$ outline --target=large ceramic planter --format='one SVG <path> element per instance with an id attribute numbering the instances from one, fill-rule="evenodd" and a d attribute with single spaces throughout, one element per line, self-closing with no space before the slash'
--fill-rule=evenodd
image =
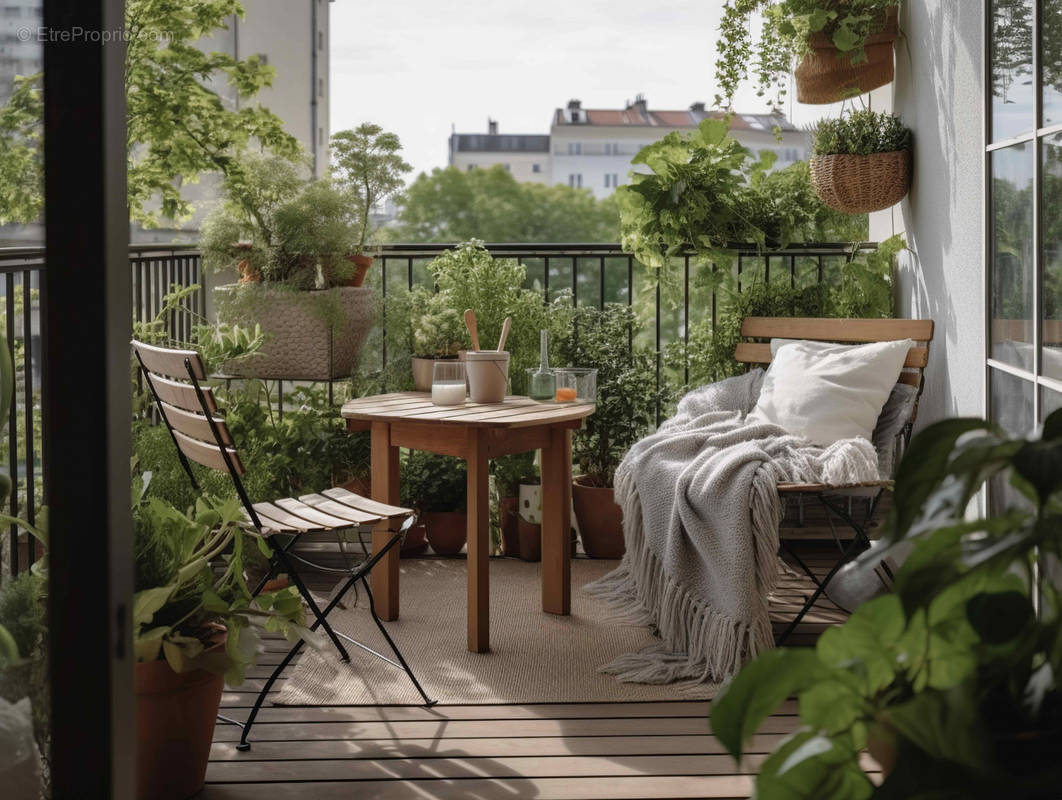
<path id="1" fill-rule="evenodd" d="M 452 363 L 458 360 L 456 357 L 435 359 L 431 358 L 413 357 L 411 360 L 411 368 L 414 384 L 414 390 L 422 392 L 431 392 L 434 370 L 434 366 L 437 362 Z"/>
<path id="2" fill-rule="evenodd" d="M 135 682 L 137 721 L 137 800 L 185 800 L 200 791 L 204 783 L 216 718 L 224 685 L 224 676 L 200 670 L 183 673 L 175 673 L 165 660 L 136 664 Z"/>
<path id="3" fill-rule="evenodd" d="M 467 515 L 463 512 L 427 512 L 422 515 L 426 529 L 427 541 L 438 555 L 451 556 L 459 554 L 464 546 L 467 538 Z"/>
<path id="4" fill-rule="evenodd" d="M 911 150 L 905 150 L 864 155 L 842 154 L 815 156 L 810 161 L 810 178 L 816 193 L 825 205 L 847 214 L 862 214 L 889 208 L 907 196 L 911 185 L 912 167 Z"/>
<path id="5" fill-rule="evenodd" d="M 260 324 L 265 339 L 259 352 L 223 365 L 223 372 L 235 376 L 271 379 L 326 380 L 351 376 L 374 320 L 375 292 L 370 288 L 338 287 L 325 290 L 305 292 L 273 288 L 259 284 L 247 284 L 238 287 L 230 284 L 215 289 L 220 321 L 246 325 Z"/>
<path id="6" fill-rule="evenodd" d="M 614 502 L 614 489 L 597 487 L 587 484 L 584 475 L 573 479 L 573 503 L 584 550 L 589 557 L 614 559 L 623 557 L 625 547 L 622 526 L 622 509 Z"/>
<path id="7" fill-rule="evenodd" d="M 797 100 L 802 103 L 815 104 L 827 104 L 853 97 L 891 83 L 894 78 L 894 43 L 898 34 L 897 8 L 888 8 L 884 29 L 867 38 L 865 46 L 866 61 L 856 64 L 851 63 L 850 54 L 838 51 L 830 38 L 821 33 L 813 34 L 809 40 L 809 50 L 795 70 Z"/>

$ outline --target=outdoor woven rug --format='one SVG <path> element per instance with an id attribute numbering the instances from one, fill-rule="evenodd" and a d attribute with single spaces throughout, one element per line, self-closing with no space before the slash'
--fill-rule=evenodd
<path id="1" fill-rule="evenodd" d="M 473 654 L 466 650 L 466 567 L 464 559 L 413 559 L 401 561 L 400 620 L 384 624 L 430 696 L 445 704 L 646 701 L 711 698 L 716 687 L 699 687 L 696 695 L 671 686 L 622 683 L 597 670 L 620 655 L 660 643 L 647 628 L 610 621 L 610 609 L 603 600 L 591 597 L 580 588 L 615 568 L 617 561 L 574 559 L 572 565 L 572 614 L 566 618 L 541 612 L 540 565 L 511 559 L 491 559 L 491 653 Z M 333 647 L 321 652 L 307 649 L 280 692 L 277 703 L 296 705 L 416 704 L 422 702 L 405 673 L 351 646 L 351 664 L 340 663 Z M 328 621 L 337 629 L 390 656 L 390 651 L 368 614 L 366 597 L 362 591 L 355 607 L 353 592 L 349 593 L 345 609 L 335 609 Z"/>

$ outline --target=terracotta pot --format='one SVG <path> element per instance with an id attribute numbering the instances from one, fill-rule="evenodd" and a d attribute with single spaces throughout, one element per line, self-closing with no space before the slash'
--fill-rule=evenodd
<path id="1" fill-rule="evenodd" d="M 428 544 L 426 526 L 422 523 L 414 525 L 408 530 L 405 538 L 400 547 L 400 552 L 402 556 L 411 556 L 420 554 L 427 549 Z"/>
<path id="2" fill-rule="evenodd" d="M 346 257 L 355 265 L 355 272 L 347 285 L 354 287 L 362 287 L 367 273 L 373 262 L 374 258 L 363 255 L 351 255 Z"/>
<path id="3" fill-rule="evenodd" d="M 215 724 L 224 685 L 224 676 L 200 670 L 176 674 L 165 661 L 136 664 L 135 682 L 137 721 L 137 800 L 184 800 L 196 794 L 203 787 Z"/>
<path id="4" fill-rule="evenodd" d="M 414 390 L 424 392 L 430 392 L 432 387 L 434 368 L 435 363 L 440 361 L 447 362 L 452 362 L 458 359 L 454 357 L 448 358 L 429 358 L 413 357 L 411 360 L 411 369 L 414 382 Z"/>
<path id="5" fill-rule="evenodd" d="M 427 539 L 433 550 L 439 555 L 452 556 L 460 553 L 466 542 L 467 528 L 467 517 L 465 512 L 427 512 L 422 515 L 426 529 Z"/>
<path id="6" fill-rule="evenodd" d="M 261 275 L 259 271 L 251 265 L 250 260 L 242 259 L 237 266 L 237 270 L 239 275 L 238 283 L 256 283 L 261 282 Z"/>
<path id="7" fill-rule="evenodd" d="M 590 557 L 615 559 L 623 556 L 625 548 L 622 526 L 622 510 L 614 501 L 614 491 L 611 487 L 605 488 L 595 487 L 587 483 L 584 475 L 573 479 L 573 502 L 585 553 Z"/>
<path id="8" fill-rule="evenodd" d="M 886 24 L 881 31 L 867 38 L 865 46 L 867 61 L 857 64 L 851 64 L 850 55 L 838 51 L 831 40 L 824 33 L 813 34 L 808 41 L 810 49 L 794 72 L 797 88 L 797 100 L 802 103 L 821 104 L 837 102 L 872 90 L 892 82 L 894 78 L 893 45 L 898 34 L 897 8 L 892 7 L 887 10 Z"/>
<path id="9" fill-rule="evenodd" d="M 517 522 L 519 541 L 519 557 L 523 560 L 530 562 L 537 562 L 541 560 L 541 524 L 529 522 L 521 517 L 517 517 Z"/>
<path id="10" fill-rule="evenodd" d="M 499 522 L 501 530 L 503 555 L 511 557 L 520 557 L 520 551 L 518 503 L 517 497 L 507 497 L 499 500 Z"/>

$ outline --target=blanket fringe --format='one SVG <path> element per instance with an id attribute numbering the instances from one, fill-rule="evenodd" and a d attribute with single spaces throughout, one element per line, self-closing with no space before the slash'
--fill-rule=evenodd
<path id="1" fill-rule="evenodd" d="M 747 660 L 775 645 L 768 613 L 768 597 L 776 585 L 780 568 L 777 533 L 772 541 L 759 541 L 768 537 L 756 537 L 757 582 L 761 591 L 762 607 L 752 623 L 736 621 L 699 602 L 666 574 L 660 562 L 645 543 L 640 502 L 630 470 L 621 469 L 616 476 L 616 497 L 622 499 L 627 552 L 618 568 L 583 589 L 607 601 L 613 610 L 612 619 L 620 623 L 653 627 L 663 643 L 636 653 L 623 654 L 599 670 L 624 682 L 656 684 L 684 682 L 688 690 L 695 692 L 705 683 L 722 680 L 736 673 Z M 756 529 L 777 531 L 782 509 L 772 479 L 754 481 L 752 513 L 758 517 Z M 772 491 L 768 494 L 758 489 L 769 482 Z"/>

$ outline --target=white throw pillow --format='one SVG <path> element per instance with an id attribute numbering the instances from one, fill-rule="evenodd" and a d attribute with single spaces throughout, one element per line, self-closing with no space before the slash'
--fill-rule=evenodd
<path id="1" fill-rule="evenodd" d="M 773 423 L 820 446 L 828 446 L 839 440 L 860 437 L 870 440 L 882 409 L 898 379 L 908 352 L 914 343 L 909 339 L 860 345 L 844 345 L 798 340 L 773 340 L 771 344 L 774 357 L 765 377 L 757 404 L 747 417 L 751 421 Z"/>

